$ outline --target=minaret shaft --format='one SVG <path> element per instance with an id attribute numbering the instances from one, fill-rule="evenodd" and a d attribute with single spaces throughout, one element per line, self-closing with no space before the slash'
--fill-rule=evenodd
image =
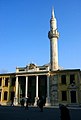
<path id="1" fill-rule="evenodd" d="M 53 71 L 58 69 L 58 48 L 57 44 L 58 46 L 57 42 L 57 38 L 52 38 L 52 40 L 50 40 L 50 56 L 51 70 Z"/>
<path id="2" fill-rule="evenodd" d="M 51 67 L 51 71 L 58 70 L 58 42 L 57 44 L 58 40 L 59 34 L 57 30 L 57 24 L 56 19 L 54 15 L 54 10 L 52 10 L 52 16 L 50 20 L 50 32 L 49 30 L 48 36 L 50 40 L 50 61 Z"/>

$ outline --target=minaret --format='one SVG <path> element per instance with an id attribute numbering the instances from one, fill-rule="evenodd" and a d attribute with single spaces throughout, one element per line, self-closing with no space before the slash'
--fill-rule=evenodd
<path id="1" fill-rule="evenodd" d="M 54 9 L 52 9 L 52 13 L 50 21 L 50 30 L 48 34 L 48 38 L 50 39 L 50 61 L 51 67 L 51 71 L 58 70 L 58 43 L 57 43 L 59 36 L 59 34 L 57 30 L 57 23 L 54 13 Z"/>

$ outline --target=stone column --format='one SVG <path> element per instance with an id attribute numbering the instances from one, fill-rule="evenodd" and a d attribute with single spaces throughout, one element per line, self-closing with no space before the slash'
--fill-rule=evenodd
<path id="1" fill-rule="evenodd" d="M 25 94 L 25 98 L 29 97 L 28 96 L 28 76 L 26 76 L 26 85 Z"/>
<path id="2" fill-rule="evenodd" d="M 38 94 L 38 76 L 36 76 L 36 94 L 34 106 L 37 106 L 37 100 L 39 99 Z"/>
<path id="3" fill-rule="evenodd" d="M 16 76 L 16 83 L 15 88 L 16 86 L 15 96 L 14 101 L 14 105 L 18 105 L 18 76 Z"/>
<path id="4" fill-rule="evenodd" d="M 47 75 L 47 91 L 46 104 L 44 105 L 49 106 L 51 105 L 50 101 L 50 97 L 49 88 L 50 85 L 49 80 L 49 75 Z"/>

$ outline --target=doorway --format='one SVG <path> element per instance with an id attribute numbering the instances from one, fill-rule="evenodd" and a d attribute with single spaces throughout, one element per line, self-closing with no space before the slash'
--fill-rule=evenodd
<path id="1" fill-rule="evenodd" d="M 76 103 L 76 91 L 71 91 L 71 103 Z"/>

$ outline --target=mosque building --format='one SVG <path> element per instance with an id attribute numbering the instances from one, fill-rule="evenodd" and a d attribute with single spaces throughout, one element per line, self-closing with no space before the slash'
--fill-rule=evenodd
<path id="1" fill-rule="evenodd" d="M 12 100 L 14 105 L 20 105 L 21 99 L 26 99 L 24 98 L 30 97 L 31 101 L 31 104 L 35 106 L 37 105 L 37 101 L 41 96 L 44 98 L 45 102 L 45 106 L 52 106 L 62 104 L 73 106 L 78 105 L 76 106 L 80 106 L 81 104 L 81 73 L 80 69 L 64 69 L 58 66 L 58 43 L 59 33 L 57 27 L 57 21 L 55 17 L 54 10 L 53 8 L 52 11 L 50 22 L 50 29 L 48 33 L 48 37 L 50 42 L 50 62 L 51 63 L 40 66 L 35 65 L 37 64 L 31 63 L 29 64 L 24 67 L 18 67 L 16 68 L 16 72 L 12 73 L 4 73 L 0 74 L 0 104 L 3 105 L 11 105 L 12 102 Z"/>

